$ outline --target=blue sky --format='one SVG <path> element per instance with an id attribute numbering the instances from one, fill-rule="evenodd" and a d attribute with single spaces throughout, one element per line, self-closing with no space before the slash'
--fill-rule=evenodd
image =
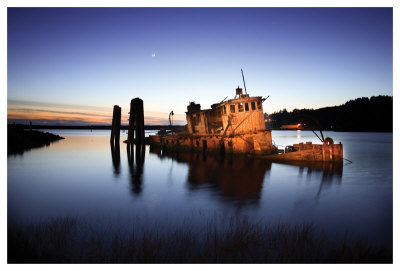
<path id="1" fill-rule="evenodd" d="M 130 99 L 137 97 L 143 98 L 148 123 L 167 123 L 170 110 L 176 112 L 176 118 L 185 124 L 184 113 L 190 100 L 201 104 L 204 109 L 226 97 L 232 98 L 238 85 L 243 86 L 240 68 L 244 70 L 248 92 L 253 96 L 271 96 L 264 104 L 264 112 L 271 113 L 280 109 L 313 108 L 343 104 L 350 99 L 380 95 L 393 95 L 393 24 L 392 8 L 8 8 L 7 70 L 8 74 L 8 118 L 13 120 L 33 116 L 43 116 L 57 123 L 62 113 L 73 117 L 63 119 L 63 123 L 74 123 L 79 124 L 93 121 L 98 115 L 102 122 L 111 121 L 112 108 L 115 103 L 123 107 L 123 121 L 126 121 Z"/>

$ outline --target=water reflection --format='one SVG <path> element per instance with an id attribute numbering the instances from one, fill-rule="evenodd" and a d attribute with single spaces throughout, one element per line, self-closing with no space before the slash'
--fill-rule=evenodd
<path id="1" fill-rule="evenodd" d="M 188 156 L 190 160 L 189 164 L 188 181 L 191 185 L 190 187 L 194 189 L 204 187 L 203 184 L 212 184 L 219 188 L 222 195 L 226 198 L 239 200 L 241 204 L 248 203 L 256 204 L 261 197 L 261 192 L 265 174 L 271 170 L 271 162 L 262 160 L 257 160 L 252 158 L 241 156 L 229 156 L 225 157 L 208 155 L 199 155 L 197 154 Z"/>
<path id="2" fill-rule="evenodd" d="M 189 152 L 171 152 L 157 148 L 151 148 L 149 152 L 157 154 L 160 159 L 167 157 L 173 158 L 177 163 L 185 163 L 189 166 L 187 178 L 188 189 L 192 191 L 201 190 L 208 190 L 212 192 L 217 192 L 221 199 L 226 200 L 233 200 L 237 201 L 241 204 L 257 204 L 261 196 L 261 192 L 265 174 L 271 170 L 271 162 L 244 156 L 237 156 L 201 153 Z"/>
<path id="3" fill-rule="evenodd" d="M 310 162 L 302 161 L 273 162 L 248 156 L 236 156 L 228 155 L 224 156 L 213 154 L 190 152 L 180 152 L 164 150 L 156 147 L 150 147 L 150 153 L 156 154 L 161 160 L 167 158 L 172 158 L 178 163 L 184 163 L 189 165 L 187 181 L 188 187 L 192 191 L 197 190 L 208 190 L 214 192 L 216 191 L 225 199 L 238 201 L 242 203 L 257 203 L 261 197 L 261 192 L 266 174 L 268 176 L 271 170 L 272 163 L 285 164 L 292 167 L 298 167 L 298 178 L 316 179 L 316 176 L 320 176 L 320 183 L 316 197 L 319 197 L 323 187 L 329 187 L 333 184 L 340 185 L 343 172 L 343 163 Z"/>
<path id="4" fill-rule="evenodd" d="M 312 174 L 321 174 L 321 179 L 318 191 L 316 197 L 319 197 L 323 187 L 328 187 L 335 183 L 339 185 L 341 184 L 342 177 L 343 173 L 343 163 L 316 162 L 296 161 L 290 161 L 285 162 L 281 161 L 276 163 L 291 165 L 299 167 L 298 178 L 303 178 L 305 170 L 307 179 L 311 179 Z"/>
<path id="5" fill-rule="evenodd" d="M 67 138 L 47 148 L 33 150 L 22 157 L 9 156 L 7 160 L 7 216 L 14 221 L 35 221 L 60 216 L 89 216 L 107 226 L 111 220 L 122 225 L 136 216 L 140 225 L 157 221 L 171 225 L 176 221 L 181 221 L 189 217 L 193 218 L 191 224 L 200 226 L 204 218 L 222 214 L 230 215 L 240 211 L 252 221 L 262 220 L 273 224 L 281 222 L 294 223 L 311 222 L 317 231 L 322 231 L 334 239 L 337 234 L 346 232 L 370 239 L 387 242 L 392 241 L 393 183 L 393 153 L 392 134 L 358 133 L 335 133 L 333 137 L 345 145 L 344 155 L 354 163 L 341 165 L 283 164 L 272 163 L 263 171 L 256 166 L 257 161 L 243 161 L 227 156 L 221 161 L 219 157 L 196 155 L 191 157 L 181 152 L 170 157 L 158 150 L 159 159 L 156 152 L 136 157 L 136 148 L 129 152 L 130 167 L 127 161 L 126 146 L 121 141 L 119 167 L 117 155 L 110 154 L 110 145 L 109 131 L 51 131 Z M 273 131 L 277 143 L 284 146 L 296 142 L 297 131 Z M 301 131 L 302 141 L 311 141 L 314 136 L 311 131 Z M 113 170 L 119 168 L 120 174 L 116 178 Z"/>
<path id="6" fill-rule="evenodd" d="M 132 188 L 132 193 L 135 195 L 140 195 L 142 191 L 142 184 L 143 168 L 145 157 L 145 145 L 139 144 L 127 144 L 127 152 L 128 162 L 131 180 Z M 134 165 L 135 163 L 134 162 L 136 161 L 136 165 Z"/>
<path id="7" fill-rule="evenodd" d="M 120 173 L 120 146 L 118 140 L 116 144 L 115 145 L 112 141 L 110 144 L 112 160 L 113 165 L 114 169 L 114 173 L 117 177 Z"/>

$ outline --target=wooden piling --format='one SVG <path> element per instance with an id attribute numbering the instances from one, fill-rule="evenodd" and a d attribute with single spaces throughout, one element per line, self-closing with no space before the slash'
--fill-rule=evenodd
<path id="1" fill-rule="evenodd" d="M 117 105 L 115 105 L 113 111 L 113 116 L 112 123 L 111 134 L 110 143 L 113 145 L 119 145 L 120 135 L 121 117 L 121 107 L 120 107 Z"/>
<path id="2" fill-rule="evenodd" d="M 140 98 L 136 98 L 131 100 L 130 109 L 129 125 L 128 132 L 128 136 L 127 143 L 130 144 L 140 144 L 140 145 L 144 144 L 145 140 L 144 129 L 144 121 L 143 102 Z"/>

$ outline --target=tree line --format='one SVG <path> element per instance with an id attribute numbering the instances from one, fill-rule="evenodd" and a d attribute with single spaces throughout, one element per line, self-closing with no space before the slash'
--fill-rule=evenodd
<path id="1" fill-rule="evenodd" d="M 349 101 L 344 104 L 337 106 L 327 107 L 316 109 L 295 109 L 290 112 L 284 109 L 269 115 L 265 114 L 267 128 L 272 129 L 280 129 L 282 125 L 301 124 L 302 129 L 316 129 L 340 131 L 385 132 L 393 132 L 393 96 L 381 96 L 364 97 Z"/>

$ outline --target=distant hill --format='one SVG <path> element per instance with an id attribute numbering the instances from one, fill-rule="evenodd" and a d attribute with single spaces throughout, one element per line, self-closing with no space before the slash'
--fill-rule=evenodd
<path id="1" fill-rule="evenodd" d="M 393 96 L 373 96 L 370 98 L 364 97 L 349 101 L 342 105 L 330 107 L 326 107 L 317 109 L 295 109 L 289 112 L 285 109 L 266 116 L 270 121 L 266 124 L 268 129 L 279 129 L 284 125 L 288 125 L 301 123 L 304 129 L 316 129 L 342 131 L 358 131 L 393 132 Z"/>

